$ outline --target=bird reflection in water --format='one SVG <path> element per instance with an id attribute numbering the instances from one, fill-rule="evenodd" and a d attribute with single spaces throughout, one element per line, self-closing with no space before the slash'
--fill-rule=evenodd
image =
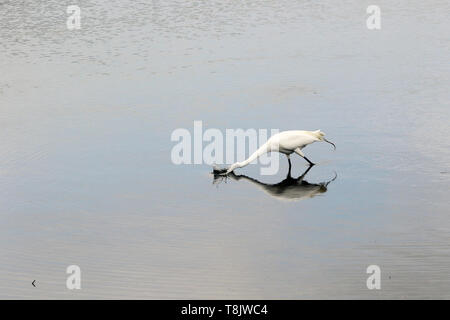
<path id="1" fill-rule="evenodd" d="M 272 197 L 282 200 L 292 200 L 296 201 L 311 198 L 326 192 L 329 184 L 337 178 L 337 173 L 331 180 L 319 183 L 310 183 L 305 180 L 307 173 L 311 170 L 313 166 L 309 166 L 303 174 L 296 178 L 291 177 L 291 169 L 290 167 L 286 178 L 281 182 L 274 184 L 269 184 L 261 182 L 256 179 L 243 175 L 237 175 L 232 172 L 225 176 L 220 174 L 214 174 L 214 178 L 213 183 L 216 184 L 228 179 L 229 178 L 237 181 L 244 180 L 250 182 L 260 188 Z"/>

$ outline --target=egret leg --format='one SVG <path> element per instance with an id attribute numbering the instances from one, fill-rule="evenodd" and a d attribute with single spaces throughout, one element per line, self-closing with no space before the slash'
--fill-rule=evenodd
<path id="1" fill-rule="evenodd" d="M 311 165 L 309 166 L 313 166 L 316 164 L 312 162 L 305 156 L 303 158 Z"/>
<path id="2" fill-rule="evenodd" d="M 291 169 L 292 165 L 291 164 L 290 155 L 286 155 L 288 160 L 289 167 L 288 168 L 287 178 L 291 177 Z"/>
<path id="3" fill-rule="evenodd" d="M 302 175 L 297 178 L 297 181 L 301 182 L 306 175 L 311 169 L 313 167 L 311 164 Z"/>
<path id="4" fill-rule="evenodd" d="M 305 159 L 309 164 L 311 166 L 315 165 L 314 163 L 309 160 L 299 148 L 297 148 L 293 151 Z"/>

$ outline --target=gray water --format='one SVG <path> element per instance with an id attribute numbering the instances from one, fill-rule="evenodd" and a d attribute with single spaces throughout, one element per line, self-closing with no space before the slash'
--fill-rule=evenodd
<path id="1" fill-rule="evenodd" d="M 450 208 L 448 195 L 450 178 L 449 79 L 450 30 L 448 1 L 216 1 L 39 1 L 0 1 L 0 298 L 136 298 L 141 299 L 186 298 L 214 299 L 393 298 L 450 298 Z M 312 144 L 303 151 L 317 163 L 304 177 L 311 185 L 334 180 L 319 192 L 287 202 L 257 182 L 275 184 L 286 178 L 287 158 L 281 157 L 278 175 L 261 177 L 258 164 L 235 171 L 245 177 L 214 181 L 208 165 L 174 165 L 171 161 L 171 133 L 177 128 L 193 129 L 193 120 L 202 120 L 205 128 L 233 128 L 323 130 L 337 146 L 336 152 L 327 144 Z M 74 263 L 82 269 L 81 291 L 66 289 L 66 268 Z M 81 6 L 81 30 L 66 29 L 66 5 Z M 373 263 L 381 268 L 381 290 L 366 289 L 366 268 Z M 381 7 L 381 30 L 366 29 L 367 7 L 373 3 Z M 296 177 L 306 170 L 305 160 L 293 155 L 292 176 Z"/>

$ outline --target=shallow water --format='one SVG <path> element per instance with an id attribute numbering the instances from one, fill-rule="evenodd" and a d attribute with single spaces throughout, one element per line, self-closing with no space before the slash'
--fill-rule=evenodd
<path id="1" fill-rule="evenodd" d="M 66 5 L 58 1 L 1 1 L 0 6 L 0 242 L 0 298 L 290 298 L 450 298 L 450 223 L 448 194 L 450 178 L 449 75 L 448 53 L 450 46 L 449 5 L 447 1 L 378 1 L 382 17 L 382 30 L 370 31 L 365 26 L 367 1 L 216 1 L 82 1 L 82 30 L 66 30 Z M 336 179 L 323 188 L 313 190 L 289 184 L 290 201 L 279 195 L 287 190 L 286 186 L 266 187 L 285 180 L 288 168 L 285 157 L 280 157 L 280 170 L 276 176 L 261 176 L 257 164 L 236 171 L 245 177 L 214 181 L 209 165 L 174 165 L 170 160 L 172 130 L 182 127 L 192 131 L 194 120 L 202 120 L 205 128 L 306 129 L 322 129 L 337 146 L 336 152 L 327 144 L 313 144 L 303 151 L 318 164 L 304 178 L 313 186 Z M 82 290 L 66 289 L 66 266 L 78 264 L 82 271 Z M 373 263 L 381 268 L 381 290 L 366 289 L 366 268 Z M 292 176 L 298 177 L 307 169 L 304 160 L 293 156 Z"/>

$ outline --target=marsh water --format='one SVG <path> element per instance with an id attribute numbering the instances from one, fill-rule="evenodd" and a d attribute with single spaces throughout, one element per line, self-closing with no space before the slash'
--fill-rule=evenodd
<path id="1" fill-rule="evenodd" d="M 376 1 L 381 10 L 381 30 L 366 29 L 367 8 L 373 1 L 77 1 L 81 9 L 81 30 L 67 30 L 67 4 L 60 1 L 0 1 L 0 297 L 29 299 L 128 298 L 147 299 L 182 298 L 217 299 L 240 298 L 298 299 L 309 298 L 450 298 L 450 143 L 449 66 L 450 30 L 448 1 Z M 194 120 L 201 120 L 205 129 L 321 129 L 338 147 L 316 143 L 303 150 L 316 163 L 299 182 L 294 180 L 307 170 L 306 161 L 293 155 L 291 178 L 285 156 L 280 156 L 280 169 L 275 176 L 261 176 L 258 164 L 239 169 L 232 177 L 214 180 L 209 165 L 174 165 L 171 160 L 171 133 L 179 127 L 192 131 Z M 76 264 L 82 269 L 81 291 L 66 289 L 67 266 Z M 368 265 L 378 265 L 381 270 L 381 290 L 369 290 L 366 285 Z"/>

